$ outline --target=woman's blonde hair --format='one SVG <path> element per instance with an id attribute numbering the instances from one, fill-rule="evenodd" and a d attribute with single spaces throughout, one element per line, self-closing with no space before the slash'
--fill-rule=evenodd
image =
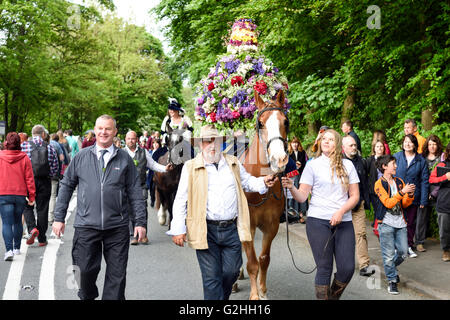
<path id="1" fill-rule="evenodd" d="M 324 132 L 321 140 L 323 140 L 323 136 L 327 133 L 333 134 L 335 141 L 335 149 L 330 153 L 329 157 L 330 159 L 331 179 L 334 184 L 334 175 L 336 174 L 342 185 L 345 191 L 349 191 L 349 179 L 348 174 L 345 167 L 343 163 L 342 154 L 342 138 L 340 134 L 336 131 L 332 129 L 329 129 Z M 318 150 L 316 154 L 316 158 L 322 155 L 321 142 L 318 146 Z"/>

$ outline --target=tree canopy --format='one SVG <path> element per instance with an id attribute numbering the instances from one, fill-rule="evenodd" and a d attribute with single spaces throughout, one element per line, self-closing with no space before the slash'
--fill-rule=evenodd
<path id="1" fill-rule="evenodd" d="M 317 0 L 228 0 L 222 1 L 200 0 L 162 0 L 155 11 L 159 18 L 169 20 L 165 34 L 172 46 L 176 62 L 183 74 L 193 85 L 206 75 L 214 63 L 216 56 L 225 52 L 223 44 L 233 21 L 244 16 L 254 19 L 260 28 L 259 43 L 263 44 L 263 51 L 287 77 L 290 84 L 289 102 L 292 106 L 290 117 L 294 134 L 300 137 L 304 144 L 308 145 L 314 140 L 320 125 L 326 125 L 336 128 L 346 119 L 352 120 L 356 131 L 365 142 L 363 152 L 368 155 L 373 131 L 383 129 L 392 143 L 394 152 L 400 148 L 399 141 L 403 133 L 403 121 L 407 118 L 416 119 L 423 137 L 435 132 L 445 143 L 450 141 L 450 81 L 450 48 L 450 6 L 447 1 L 373 1 L 361 0 L 339 1 Z"/>
<path id="2" fill-rule="evenodd" d="M 101 114 L 108 113 L 116 118 L 120 134 L 130 129 L 137 131 L 158 129 L 167 109 L 168 97 L 173 96 L 183 101 L 181 78 L 172 60 L 164 54 L 161 41 L 150 34 L 144 28 L 133 25 L 116 16 L 113 11 L 114 5 L 112 0 L 98 1 L 98 6 L 79 6 L 65 0 L 0 0 L 0 111 L 7 124 L 7 131 L 22 131 L 29 132 L 32 126 L 39 123 L 45 125 L 50 132 L 70 128 L 79 135 L 92 128 L 95 120 Z"/>

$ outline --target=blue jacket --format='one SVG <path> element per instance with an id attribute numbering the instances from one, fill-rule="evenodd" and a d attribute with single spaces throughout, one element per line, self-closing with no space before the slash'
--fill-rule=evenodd
<path id="1" fill-rule="evenodd" d="M 406 183 L 410 183 L 415 184 L 416 188 L 415 190 L 414 197 L 413 205 L 422 205 L 426 206 L 428 204 L 429 176 L 429 171 L 427 163 L 425 159 L 421 155 L 416 153 L 415 157 L 408 168 L 407 162 L 404 151 L 400 151 L 393 155 L 396 158 L 397 168 L 395 176 L 400 178 Z"/>

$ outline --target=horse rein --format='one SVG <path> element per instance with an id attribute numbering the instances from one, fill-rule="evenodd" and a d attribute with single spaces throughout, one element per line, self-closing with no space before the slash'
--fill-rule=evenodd
<path id="1" fill-rule="evenodd" d="M 289 229 L 288 224 L 289 226 L 288 215 L 288 209 L 287 211 L 288 204 L 288 200 L 286 196 L 285 199 L 285 207 L 284 211 L 286 222 L 286 234 L 288 250 L 289 250 L 294 267 L 301 273 L 306 274 L 310 274 L 313 272 L 317 269 L 317 265 L 310 271 L 304 271 L 299 268 L 296 264 L 293 255 L 292 251 L 290 247 L 289 234 Z M 337 226 L 336 225 L 333 232 L 331 235 L 328 239 L 324 247 L 321 258 L 322 259 L 325 253 L 329 243 L 335 235 L 337 230 Z M 287 188 L 285 188 L 285 192 L 287 192 Z M 281 177 L 279 177 L 280 181 L 281 184 Z"/>

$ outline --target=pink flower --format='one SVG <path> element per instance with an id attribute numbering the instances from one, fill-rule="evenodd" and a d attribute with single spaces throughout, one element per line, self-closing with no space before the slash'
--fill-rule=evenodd
<path id="1" fill-rule="evenodd" d="M 240 117 L 241 116 L 239 112 L 237 111 L 233 111 L 232 114 L 233 119 L 236 119 Z"/>

